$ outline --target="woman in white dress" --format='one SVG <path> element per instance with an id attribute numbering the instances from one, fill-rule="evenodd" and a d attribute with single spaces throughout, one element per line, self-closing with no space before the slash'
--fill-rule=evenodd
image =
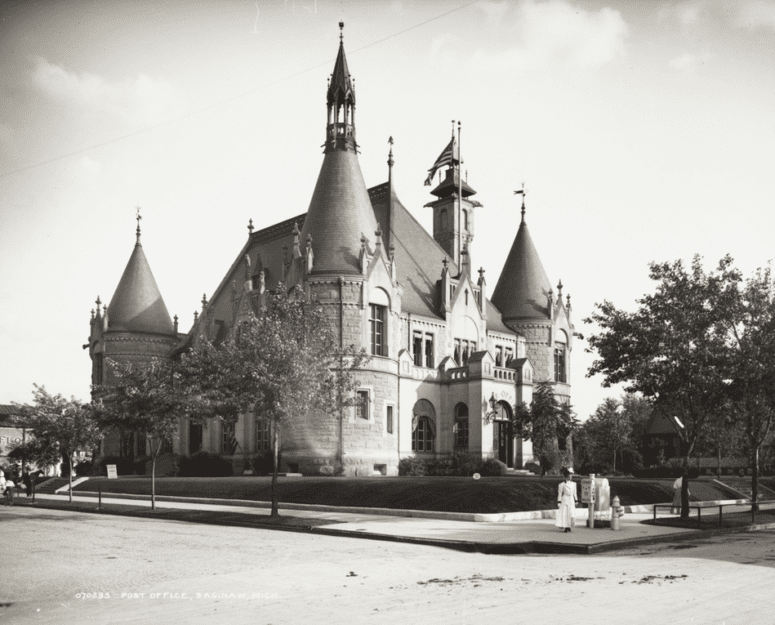
<path id="1" fill-rule="evenodd" d="M 573 468 L 563 470 L 565 481 L 559 484 L 558 489 L 558 504 L 559 508 L 557 512 L 555 524 L 558 528 L 563 528 L 565 532 L 570 532 L 575 525 L 575 509 L 578 498 L 577 493 L 577 484 L 572 480 Z"/>

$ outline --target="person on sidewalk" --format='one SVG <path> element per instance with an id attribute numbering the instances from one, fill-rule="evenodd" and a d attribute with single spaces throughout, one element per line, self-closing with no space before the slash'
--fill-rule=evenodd
<path id="1" fill-rule="evenodd" d="M 556 517 L 555 526 L 563 529 L 566 533 L 571 531 L 575 524 L 575 510 L 578 499 L 577 492 L 577 484 L 572 480 L 573 472 L 573 468 L 568 468 L 563 470 L 565 481 L 559 484 L 558 489 L 558 504 L 559 508 Z"/>
<path id="2" fill-rule="evenodd" d="M 671 514 L 680 514 L 682 506 L 682 492 L 683 477 L 678 477 L 673 484 L 674 493 L 674 497 L 671 506 Z M 686 494 L 690 496 L 690 491 Z"/>

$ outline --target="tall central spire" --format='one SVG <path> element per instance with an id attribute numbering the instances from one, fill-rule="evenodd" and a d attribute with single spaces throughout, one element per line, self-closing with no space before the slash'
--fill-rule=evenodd
<path id="1" fill-rule="evenodd" d="M 306 241 L 311 234 L 314 259 L 312 274 L 361 274 L 360 258 L 363 236 L 368 241 L 374 241 L 377 223 L 358 161 L 354 122 L 355 96 L 341 38 L 339 50 L 327 92 L 328 123 L 324 158 L 299 240 Z"/>
<path id="2" fill-rule="evenodd" d="M 327 94 L 327 122 L 326 153 L 335 150 L 356 151 L 357 147 L 355 139 L 355 99 L 354 82 L 350 75 L 344 50 L 343 41 L 343 22 L 339 22 L 340 32 L 340 45 L 333 72 L 330 79 Z"/>

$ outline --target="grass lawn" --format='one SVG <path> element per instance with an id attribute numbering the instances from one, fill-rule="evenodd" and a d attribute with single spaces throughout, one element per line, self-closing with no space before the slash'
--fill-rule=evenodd
<path id="1" fill-rule="evenodd" d="M 426 510 L 449 512 L 485 513 L 528 511 L 556 508 L 556 495 L 560 477 L 494 477 L 477 480 L 459 477 L 396 477 L 384 478 L 282 477 L 278 479 L 279 502 L 382 508 Z M 271 477 L 240 476 L 224 478 L 156 478 L 157 496 L 168 496 L 269 501 L 271 497 Z M 618 495 L 622 505 L 670 502 L 673 495 L 671 479 L 610 478 L 611 497 Z M 75 491 L 97 491 L 100 487 L 103 493 L 150 495 L 150 477 L 127 477 L 110 480 L 101 477 L 93 478 L 76 486 Z M 690 482 L 692 500 L 709 500 L 738 498 L 734 492 L 710 480 L 703 479 Z M 48 481 L 38 492 L 50 492 L 67 483 L 66 479 Z"/>

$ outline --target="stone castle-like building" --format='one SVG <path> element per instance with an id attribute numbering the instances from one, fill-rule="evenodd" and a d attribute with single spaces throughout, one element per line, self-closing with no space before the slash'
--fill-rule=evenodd
<path id="1" fill-rule="evenodd" d="M 347 475 L 397 474 L 399 459 L 410 455 L 430 456 L 462 451 L 499 459 L 515 469 L 532 460 L 532 447 L 513 432 L 510 419 L 517 404 L 531 401 L 534 383 L 553 380 L 556 394 L 569 401 L 572 336 L 570 296 L 563 300 L 561 283 L 553 291 L 527 228 L 523 195 L 522 220 L 496 286 L 490 294 L 483 269 L 475 270 L 468 252 L 475 236 L 476 192 L 461 177 L 453 139 L 444 177 L 432 191 L 433 233 L 429 234 L 400 202 L 392 181 L 392 148 L 388 160 L 388 181 L 367 189 L 357 157 L 354 88 L 342 41 L 327 91 L 327 122 L 323 162 L 307 212 L 262 230 L 253 229 L 209 301 L 203 298 L 202 311 L 187 334 L 180 333 L 169 315 L 141 246 L 139 220 L 136 244 L 110 304 L 92 312 L 89 352 L 93 363 L 92 384 L 100 384 L 106 376 L 106 358 L 130 363 L 165 356 L 192 346 L 204 336 L 216 341 L 228 340 L 243 317 L 254 314 L 267 287 L 281 282 L 299 286 L 329 309 L 333 330 L 343 345 L 363 346 L 373 357 L 359 375 L 359 405 L 345 411 L 344 419 L 307 417 L 295 421 L 282 436 L 282 469 L 307 474 L 331 474 L 341 462 Z M 169 450 L 185 454 L 201 449 L 222 453 L 239 465 L 241 457 L 270 450 L 270 425 L 257 414 L 245 414 L 233 428 L 217 421 L 203 427 L 183 422 Z M 145 453 L 144 443 L 134 450 L 131 438 L 106 441 L 103 455 Z"/>

